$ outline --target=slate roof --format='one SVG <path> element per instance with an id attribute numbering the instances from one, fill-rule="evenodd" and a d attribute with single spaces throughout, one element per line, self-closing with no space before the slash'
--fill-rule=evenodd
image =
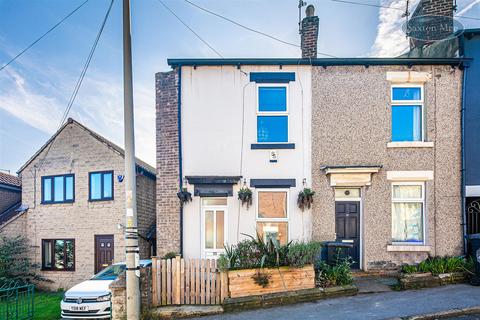
<path id="1" fill-rule="evenodd" d="M 21 180 L 19 177 L 11 175 L 6 173 L 0 172 L 0 184 L 3 184 L 17 187 L 21 187 Z"/>
<path id="2" fill-rule="evenodd" d="M 54 141 L 57 136 L 64 130 L 64 128 L 71 124 L 74 124 L 80 127 L 86 131 L 95 138 L 109 147 L 113 149 L 117 152 L 123 157 L 126 155 L 124 149 L 115 144 L 92 130 L 75 120 L 70 117 L 65 124 L 35 153 L 17 172 L 18 173 L 22 172 L 50 143 Z M 147 163 L 137 158 L 136 159 L 136 165 L 146 171 L 155 178 L 156 173 L 156 169 Z"/>

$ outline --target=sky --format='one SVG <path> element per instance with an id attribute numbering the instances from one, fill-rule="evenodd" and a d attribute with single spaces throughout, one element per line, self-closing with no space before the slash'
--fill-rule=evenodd
<path id="1" fill-rule="evenodd" d="M 61 119 L 111 0 L 89 0 L 82 8 L 13 63 L 0 72 L 0 169 L 15 173 L 49 138 L 59 127 Z M 155 99 L 154 76 L 156 72 L 169 71 L 166 58 L 217 58 L 217 54 L 202 42 L 173 16 L 158 0 L 131 0 L 132 32 L 136 150 L 137 157 L 155 166 Z M 403 52 L 409 45 L 401 29 L 403 10 L 354 5 L 327 0 L 307 0 L 308 4 L 313 4 L 320 21 L 318 51 L 339 57 L 360 57 L 371 56 L 394 57 Z M 115 0 L 111 13 L 87 73 L 69 115 L 108 139 L 123 147 L 122 4 L 122 0 Z M 300 57 L 300 49 L 270 39 L 251 32 L 197 9 L 183 0 L 161 0 L 223 57 Z M 4 64 L 85 0 L 0 0 L 0 65 Z M 241 23 L 289 42 L 299 43 L 297 0 L 191 0 L 197 4 Z M 457 0 L 459 14 L 471 17 L 480 17 L 480 0 Z M 406 0 L 355 0 L 364 3 L 405 9 Z M 480 28 L 480 20 L 457 18 L 467 28 Z M 419 1 L 412 0 L 412 8 Z"/>

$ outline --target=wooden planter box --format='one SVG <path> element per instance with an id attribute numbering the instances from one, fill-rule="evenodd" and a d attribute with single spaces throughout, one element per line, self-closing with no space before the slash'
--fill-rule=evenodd
<path id="1" fill-rule="evenodd" d="M 315 288 L 315 273 L 313 265 L 308 265 L 302 268 L 294 268 L 286 267 L 274 268 L 233 270 L 228 272 L 228 286 L 230 298 L 247 297 L 245 296 L 260 295 L 281 292 Z M 269 282 L 265 288 L 255 283 L 252 277 L 259 271 L 262 273 L 266 273 L 270 275 Z"/>

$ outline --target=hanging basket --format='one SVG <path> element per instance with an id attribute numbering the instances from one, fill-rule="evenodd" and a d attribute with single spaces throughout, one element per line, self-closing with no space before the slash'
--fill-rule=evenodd
<path id="1" fill-rule="evenodd" d="M 247 207 L 247 210 L 252 204 L 252 200 L 253 194 L 251 190 L 247 187 L 242 187 L 238 192 L 238 198 L 241 202 L 242 204 L 242 207 L 245 203 Z"/>
<path id="2" fill-rule="evenodd" d="M 178 197 L 182 205 L 184 204 L 192 201 L 192 194 L 189 192 L 188 192 L 186 188 L 184 188 L 179 192 L 177 193 L 177 197 Z"/>
<path id="3" fill-rule="evenodd" d="M 297 202 L 299 208 L 303 211 L 306 209 L 310 209 L 312 204 L 313 204 L 313 197 L 315 193 L 312 189 L 308 188 L 304 188 L 303 190 L 299 192 Z"/>

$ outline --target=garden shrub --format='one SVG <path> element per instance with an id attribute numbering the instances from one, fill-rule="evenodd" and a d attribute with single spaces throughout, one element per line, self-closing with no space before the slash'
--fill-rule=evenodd
<path id="1" fill-rule="evenodd" d="M 459 257 L 455 256 L 453 257 L 430 257 L 416 265 L 406 265 L 402 266 L 402 272 L 407 274 L 420 272 L 421 273 L 431 273 L 432 275 L 436 275 L 446 273 L 458 272 L 469 271 L 472 269 L 472 264 L 471 259 L 466 259 L 463 257 Z"/>
<path id="2" fill-rule="evenodd" d="M 280 245 L 275 239 L 269 239 L 265 240 L 258 234 L 256 238 L 249 236 L 251 239 L 242 240 L 236 245 L 226 246 L 224 254 L 220 255 L 218 265 L 224 270 L 267 268 L 273 268 L 282 266 L 303 267 L 304 265 L 313 263 L 319 251 L 320 247 L 320 243 L 306 243 L 298 242 L 294 243 L 290 242 L 285 245 Z"/>
<path id="3" fill-rule="evenodd" d="M 177 253 L 175 252 L 170 252 L 166 253 L 163 257 L 163 259 L 175 259 L 177 255 Z"/>
<path id="4" fill-rule="evenodd" d="M 353 262 L 350 258 L 338 259 L 337 257 L 336 263 L 332 265 L 329 264 L 324 261 L 319 261 L 317 264 L 317 284 L 323 287 L 339 286 L 348 285 L 353 282 L 353 276 L 351 270 L 351 266 Z"/>
<path id="5" fill-rule="evenodd" d="M 2 236 L 0 239 L 0 285 L 8 281 L 19 281 L 28 282 L 33 279 L 41 279 L 33 273 L 35 265 L 31 263 L 31 262 L 27 255 L 28 247 L 26 239 L 20 236 L 12 237 L 8 237 Z"/>

